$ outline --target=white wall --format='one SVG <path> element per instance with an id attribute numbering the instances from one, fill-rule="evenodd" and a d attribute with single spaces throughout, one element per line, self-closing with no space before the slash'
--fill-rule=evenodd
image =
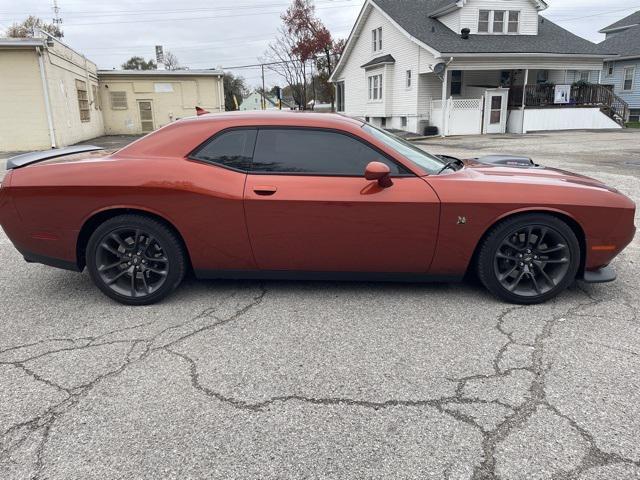
<path id="1" fill-rule="evenodd" d="M 96 95 L 98 91 L 97 65 L 57 40 L 51 40 L 54 45 L 48 47 L 43 57 L 49 91 L 56 141 L 58 147 L 70 145 L 104 135 L 105 131 L 102 112 Z M 88 97 L 90 104 L 90 121 L 81 121 L 76 80 L 84 82 L 88 90 Z"/>
<path id="2" fill-rule="evenodd" d="M 604 114 L 597 108 L 543 108 L 541 109 L 525 109 L 525 116 L 524 127 L 526 132 L 539 131 L 562 130 L 587 129 L 610 129 L 621 128 L 619 125 Z"/>
<path id="3" fill-rule="evenodd" d="M 523 125 L 522 120 L 522 110 L 518 109 L 508 110 L 507 127 L 507 133 L 512 133 L 519 134 L 523 133 L 522 130 Z"/>

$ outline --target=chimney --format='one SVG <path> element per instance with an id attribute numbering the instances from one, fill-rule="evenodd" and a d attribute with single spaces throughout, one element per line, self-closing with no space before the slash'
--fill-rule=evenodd
<path id="1" fill-rule="evenodd" d="M 470 29 L 468 28 L 463 28 L 461 31 L 461 38 L 466 40 L 469 39 L 470 31 Z"/>

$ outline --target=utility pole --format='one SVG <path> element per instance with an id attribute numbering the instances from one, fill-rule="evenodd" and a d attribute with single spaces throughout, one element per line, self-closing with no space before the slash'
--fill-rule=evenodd
<path id="1" fill-rule="evenodd" d="M 264 68 L 264 64 L 261 64 L 262 80 L 262 110 L 266 110 L 266 106 L 265 89 L 265 79 Z"/>
<path id="2" fill-rule="evenodd" d="M 62 22 L 62 18 L 60 16 L 60 9 L 58 5 L 57 0 L 54 0 L 52 9 L 54 14 L 54 17 L 52 21 L 54 25 L 58 27 L 58 29 L 61 29 Z"/>

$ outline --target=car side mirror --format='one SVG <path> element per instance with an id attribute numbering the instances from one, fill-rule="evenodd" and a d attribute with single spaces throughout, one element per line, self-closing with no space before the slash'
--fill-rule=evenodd
<path id="1" fill-rule="evenodd" d="M 388 166 L 383 163 L 374 161 L 368 164 L 365 171 L 365 178 L 372 181 L 377 180 L 379 185 L 383 188 L 388 188 L 392 186 L 393 182 L 390 176 L 390 170 Z"/>

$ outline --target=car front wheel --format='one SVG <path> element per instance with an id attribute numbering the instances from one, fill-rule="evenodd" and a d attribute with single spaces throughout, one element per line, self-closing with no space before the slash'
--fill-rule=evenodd
<path id="1" fill-rule="evenodd" d="M 86 262 L 92 280 L 103 293 L 121 303 L 131 305 L 146 305 L 155 303 L 163 299 L 176 289 L 185 276 L 187 261 L 182 244 L 174 232 L 161 222 L 141 215 L 122 215 L 107 220 L 97 228 L 90 238 L 87 247 Z"/>
<path id="2" fill-rule="evenodd" d="M 571 285 L 574 281 L 580 265 L 581 257 L 580 245 L 574 232 L 565 222 L 551 215 L 537 214 L 527 214 L 503 221 L 493 228 L 483 242 L 478 259 L 478 276 L 487 289 L 498 297 L 511 303 L 524 304 L 542 303 L 554 297 Z"/>

